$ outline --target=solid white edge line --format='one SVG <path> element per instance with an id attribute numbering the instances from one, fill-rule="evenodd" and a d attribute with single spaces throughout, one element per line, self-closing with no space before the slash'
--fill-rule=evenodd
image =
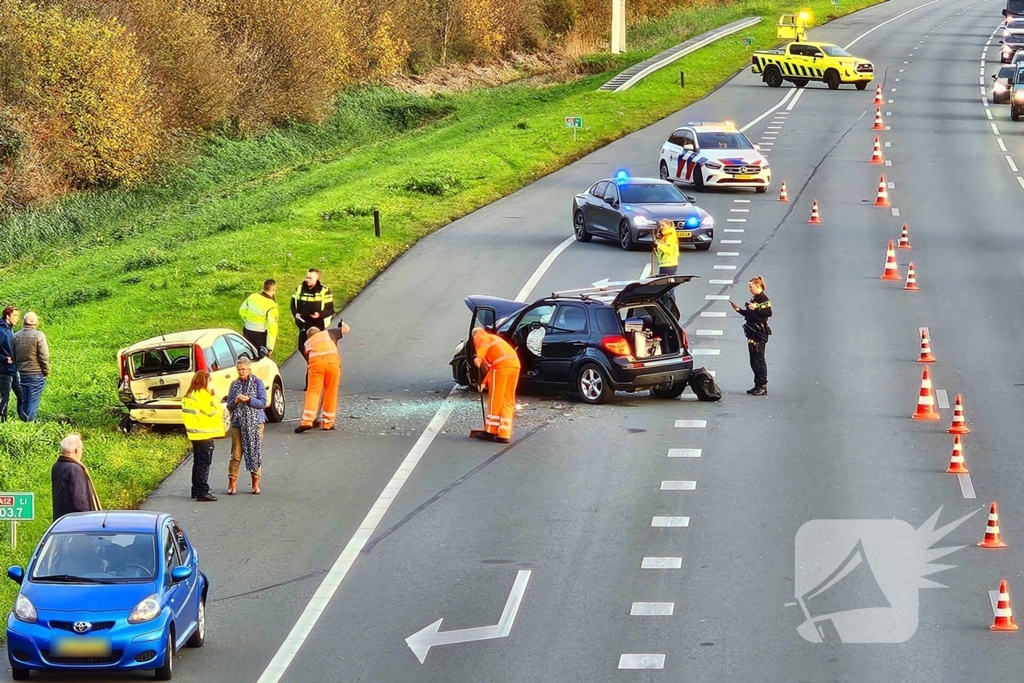
<path id="1" fill-rule="evenodd" d="M 454 386 L 426 428 L 400 465 L 322 581 L 300 616 L 259 678 L 257 683 L 277 683 L 283 676 L 334 596 L 367 542 L 373 535 L 385 515 L 455 407 L 452 397 L 457 390 Z"/>
<path id="2" fill-rule="evenodd" d="M 940 1 L 941 0 L 931 0 L 931 1 L 915 7 L 903 13 L 889 19 L 866 31 L 857 37 L 843 48 L 847 50 L 866 36 L 878 29 L 917 10 Z"/>
<path id="3" fill-rule="evenodd" d="M 741 128 L 740 127 L 740 132 L 745 132 L 752 127 L 784 105 L 793 95 L 796 90 L 792 89 L 785 94 L 778 103 L 750 122 Z"/>
<path id="4" fill-rule="evenodd" d="M 795 95 L 792 99 L 786 106 L 786 111 L 791 111 L 796 105 L 802 95 L 806 91 L 803 89 L 798 89 Z"/>
<path id="5" fill-rule="evenodd" d="M 575 241 L 575 237 L 570 235 L 547 255 L 541 262 L 516 296 L 514 300 L 518 302 L 525 302 L 539 282 L 560 254 L 570 245 Z"/>

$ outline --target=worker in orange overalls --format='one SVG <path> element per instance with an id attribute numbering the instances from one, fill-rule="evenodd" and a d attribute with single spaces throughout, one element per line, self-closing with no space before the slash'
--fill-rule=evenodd
<path id="1" fill-rule="evenodd" d="M 485 419 L 484 431 L 472 430 L 471 437 L 503 443 L 510 443 L 516 403 L 515 393 L 520 371 L 520 361 L 514 348 L 500 336 L 488 332 L 481 328 L 474 328 L 473 333 L 473 341 L 476 353 L 474 364 L 486 373 L 480 387 L 481 392 L 487 386 L 489 399 Z"/>
<path id="2" fill-rule="evenodd" d="M 336 418 L 341 369 L 341 362 L 338 343 L 342 337 L 348 334 L 350 327 L 339 319 L 337 327 L 319 331 L 309 336 L 305 342 L 304 350 L 308 359 L 308 382 L 300 425 L 294 430 L 298 434 L 312 429 L 322 396 L 322 408 L 321 429 L 333 431 Z"/>

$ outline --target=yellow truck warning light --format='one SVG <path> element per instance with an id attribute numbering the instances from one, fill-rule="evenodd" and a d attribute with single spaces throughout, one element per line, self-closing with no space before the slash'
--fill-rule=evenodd
<path id="1" fill-rule="evenodd" d="M 790 40 L 802 41 L 806 40 L 806 31 L 813 23 L 813 17 L 810 11 L 803 10 L 795 14 L 782 14 L 778 22 L 776 31 L 777 37 Z"/>

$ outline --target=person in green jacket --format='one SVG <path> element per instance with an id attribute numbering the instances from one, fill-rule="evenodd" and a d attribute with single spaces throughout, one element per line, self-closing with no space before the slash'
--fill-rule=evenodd
<path id="1" fill-rule="evenodd" d="M 272 354 L 275 346 L 278 333 L 278 320 L 279 316 L 278 305 L 275 299 L 276 289 L 276 280 L 269 279 L 264 282 L 263 291 L 252 294 L 244 300 L 239 309 L 239 314 L 243 321 L 243 336 L 257 348 L 264 347 L 268 350 L 268 356 Z"/>

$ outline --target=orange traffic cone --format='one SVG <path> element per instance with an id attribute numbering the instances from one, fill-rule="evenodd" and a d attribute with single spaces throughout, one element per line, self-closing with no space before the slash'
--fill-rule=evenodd
<path id="1" fill-rule="evenodd" d="M 971 431 L 966 423 L 962 404 L 961 395 L 957 393 L 954 409 L 954 413 L 951 425 L 945 432 L 949 434 L 967 434 Z"/>
<path id="2" fill-rule="evenodd" d="M 927 365 L 924 368 L 916 412 L 912 416 L 913 419 L 929 420 L 936 420 L 940 419 L 940 415 L 935 408 L 935 400 L 929 373 Z"/>
<path id="3" fill-rule="evenodd" d="M 903 289 L 905 291 L 919 291 L 919 288 L 916 282 L 916 275 L 913 262 L 909 262 L 908 271 L 906 283 Z"/>
<path id="4" fill-rule="evenodd" d="M 917 362 L 926 363 L 936 362 L 936 359 L 930 350 L 930 341 L 926 332 L 922 329 L 921 336 L 921 345 L 920 356 Z M 950 434 L 954 432 L 946 432 Z M 955 421 L 955 415 L 954 417 L 954 423 Z"/>
<path id="5" fill-rule="evenodd" d="M 874 144 L 872 156 L 870 162 L 872 164 L 883 164 L 884 162 L 881 152 L 880 142 L 878 137 L 876 136 L 874 140 Z"/>
<path id="6" fill-rule="evenodd" d="M 811 214 L 810 218 L 808 222 L 811 224 L 822 224 L 819 213 L 818 204 L 815 199 L 813 202 Z"/>
<path id="7" fill-rule="evenodd" d="M 899 272 L 892 240 L 889 240 L 887 250 L 885 268 L 883 274 L 880 279 L 885 280 L 900 281 L 901 279 Z"/>
<path id="8" fill-rule="evenodd" d="M 875 130 L 884 130 L 884 127 L 880 110 L 879 108 L 876 108 L 876 113 L 874 123 L 872 129 Z"/>
<path id="9" fill-rule="evenodd" d="M 902 231 L 897 248 L 903 250 L 908 250 L 912 248 L 909 238 L 908 226 L 904 222 L 903 226 Z"/>
<path id="10" fill-rule="evenodd" d="M 789 198 L 788 196 L 786 184 L 784 180 L 782 182 L 779 200 L 779 202 L 789 202 Z"/>
<path id="11" fill-rule="evenodd" d="M 955 435 L 953 447 L 949 466 L 945 473 L 964 474 L 970 473 L 965 464 L 962 445 L 960 435 Z"/>
<path id="12" fill-rule="evenodd" d="M 884 101 L 882 94 L 882 87 L 880 83 L 876 87 L 875 98 L 873 104 L 878 105 L 883 105 Z"/>
<path id="13" fill-rule="evenodd" d="M 889 207 L 890 205 L 884 175 L 881 175 L 880 178 L 877 196 L 874 206 L 885 207 Z"/>
<path id="14" fill-rule="evenodd" d="M 999 525 L 997 503 L 992 501 L 991 505 L 985 533 L 983 541 L 977 544 L 977 547 L 994 549 L 1008 547 L 1001 539 Z"/>
<path id="15" fill-rule="evenodd" d="M 999 590 L 997 604 L 995 612 L 994 623 L 990 626 L 990 630 L 997 631 L 1016 631 L 1019 627 L 1013 620 L 1007 581 L 1001 580 Z"/>

